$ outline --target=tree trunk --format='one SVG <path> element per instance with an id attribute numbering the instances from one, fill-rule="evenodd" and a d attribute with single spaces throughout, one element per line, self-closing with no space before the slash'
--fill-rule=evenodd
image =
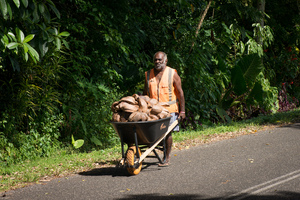
<path id="1" fill-rule="evenodd" d="M 204 19 L 210 6 L 212 2 L 212 0 L 210 0 L 204 12 L 203 13 L 201 18 L 198 24 L 198 26 L 196 30 L 195 37 L 196 39 L 198 34 Z M 191 49 L 190 47 L 190 52 L 188 53 L 191 53 L 195 43 L 195 40 L 192 44 Z"/>
<path id="2" fill-rule="evenodd" d="M 257 21 L 259 22 L 262 29 L 264 28 L 264 20 L 265 4 L 265 0 L 258 0 L 257 3 L 257 8 L 261 14 L 260 19 Z M 258 43 L 260 44 L 262 48 L 264 48 L 263 43 L 263 38 L 261 34 L 260 35 L 258 30 L 258 33 L 257 38 L 256 38 Z M 263 57 L 262 55 L 261 59 L 262 65 L 263 63 Z"/>
<path id="3" fill-rule="evenodd" d="M 260 11 L 261 15 L 261 16 L 258 22 L 259 22 L 261 27 L 264 28 L 264 20 L 265 4 L 265 0 L 258 0 L 257 3 L 257 9 Z M 257 42 L 262 45 L 263 45 L 263 39 L 261 35 L 258 35 Z"/>

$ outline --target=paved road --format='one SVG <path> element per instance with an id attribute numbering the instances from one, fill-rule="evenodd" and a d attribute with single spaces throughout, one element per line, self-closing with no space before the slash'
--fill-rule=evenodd
<path id="1" fill-rule="evenodd" d="M 234 139 L 225 140 L 184 150 L 177 150 L 172 152 L 171 166 L 163 168 L 157 167 L 156 159 L 147 159 L 140 174 L 136 176 L 128 176 L 122 169 L 112 168 L 95 169 L 78 175 L 53 180 L 44 185 L 39 184 L 6 193 L 6 197 L 0 197 L 0 199 L 33 200 L 50 200 L 57 199 L 61 200 L 112 199 L 128 200 L 133 199 L 175 199 L 230 200 L 250 199 L 267 200 L 285 199 L 294 200 L 300 200 L 300 122 L 292 125 L 242 136 Z"/>

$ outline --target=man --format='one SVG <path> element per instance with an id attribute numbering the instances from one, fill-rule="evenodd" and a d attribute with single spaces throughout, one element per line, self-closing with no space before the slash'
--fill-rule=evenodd
<path id="1" fill-rule="evenodd" d="M 172 118 L 171 117 L 170 124 L 171 124 L 178 118 L 183 119 L 186 117 L 185 112 L 185 102 L 184 93 L 181 84 L 181 80 L 176 70 L 167 66 L 167 57 L 166 53 L 160 51 L 155 53 L 153 59 L 154 64 L 154 68 L 146 72 L 145 73 L 145 81 L 144 90 L 143 94 L 156 99 L 160 102 L 168 102 L 170 106 L 167 108 L 171 114 Z M 170 159 L 170 154 L 173 142 L 171 133 L 166 136 L 166 162 L 163 164 L 159 164 L 159 166 L 168 166 Z M 172 130 L 179 131 L 179 126 L 178 125 Z M 177 104 L 179 100 L 179 105 Z"/>

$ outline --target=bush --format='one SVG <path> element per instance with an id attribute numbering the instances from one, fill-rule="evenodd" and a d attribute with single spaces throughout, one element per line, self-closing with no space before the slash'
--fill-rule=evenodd
<path id="1" fill-rule="evenodd" d="M 8 165 L 12 164 L 26 160 L 42 157 L 50 156 L 61 144 L 58 140 L 60 136 L 60 128 L 62 124 L 63 119 L 62 114 L 57 115 L 51 115 L 48 113 L 46 113 L 42 116 L 40 116 L 39 120 L 35 121 L 29 122 L 28 127 L 28 131 L 24 133 L 23 131 L 18 132 L 14 130 L 15 134 L 0 132 L 0 157 L 1 165 Z M 4 119 L 5 120 L 0 121 L 1 128 L 5 128 L 6 125 L 9 124 L 8 118 Z"/>

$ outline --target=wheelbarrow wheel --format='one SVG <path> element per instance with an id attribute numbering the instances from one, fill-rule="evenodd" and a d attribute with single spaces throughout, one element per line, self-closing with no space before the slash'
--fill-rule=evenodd
<path id="1" fill-rule="evenodd" d="M 136 175 L 140 172 L 142 167 L 142 163 L 137 163 L 139 164 L 135 165 L 135 161 L 136 161 L 138 157 L 137 158 L 136 146 L 132 146 L 128 148 L 126 155 L 127 169 L 128 173 L 132 175 Z M 141 151 L 139 147 L 138 149 L 139 155 L 141 155 Z"/>

